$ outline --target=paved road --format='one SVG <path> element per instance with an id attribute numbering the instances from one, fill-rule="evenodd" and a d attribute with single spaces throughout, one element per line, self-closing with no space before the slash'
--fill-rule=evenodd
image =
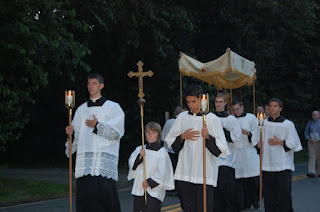
<path id="1" fill-rule="evenodd" d="M 293 174 L 293 186 L 292 190 L 293 206 L 295 212 L 315 212 L 319 211 L 320 205 L 320 177 L 312 178 L 308 178 L 304 175 L 307 171 L 307 164 L 302 164 L 300 165 L 296 165 L 296 170 Z M 57 199 L 44 201 L 25 204 L 6 207 L 0 207 L 0 212 L 43 212 L 41 211 L 51 212 L 69 211 L 69 198 L 63 198 L 61 199 Z M 52 170 L 32 170 L 8 169 L 3 171 L 2 176 L 18 177 L 23 178 L 40 179 L 55 183 L 68 184 L 68 174 L 67 170 L 60 170 L 62 169 Z M 121 207 L 123 212 L 128 212 L 132 211 L 133 205 L 133 198 L 131 194 L 131 183 L 126 181 L 126 173 L 120 173 L 118 185 L 118 189 Z M 177 197 L 172 197 L 167 195 L 162 205 L 162 211 L 173 212 L 182 211 Z M 245 212 L 258 212 L 259 210 L 250 209 Z M 73 198 L 73 203 L 75 203 L 75 198 Z M 75 206 L 73 206 L 73 211 L 75 211 Z"/>

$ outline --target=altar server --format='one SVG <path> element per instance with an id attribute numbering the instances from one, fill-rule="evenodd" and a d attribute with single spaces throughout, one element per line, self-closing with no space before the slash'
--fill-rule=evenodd
<path id="1" fill-rule="evenodd" d="M 276 98 L 271 98 L 269 102 L 270 117 L 266 120 L 264 122 L 262 137 L 262 141 L 260 141 L 260 135 L 253 135 L 253 144 L 258 146 L 258 148 L 262 148 L 262 168 L 263 190 L 265 211 L 268 212 L 293 211 L 291 194 L 292 180 L 292 171 L 294 171 L 294 152 L 302 150 L 300 140 L 293 122 L 280 115 L 283 106 L 282 101 Z"/>
<path id="2" fill-rule="evenodd" d="M 238 100 L 234 100 L 232 103 L 232 107 L 235 115 L 240 125 L 242 133 L 243 149 L 237 149 L 237 168 L 235 172 L 236 180 L 239 187 L 240 197 L 240 204 L 242 209 L 250 208 L 252 205 L 256 208 L 260 207 L 259 206 L 259 186 L 260 164 L 259 156 L 256 149 L 251 140 L 252 136 L 259 133 L 258 121 L 256 117 L 252 114 L 248 113 L 244 111 L 244 106 L 242 102 Z"/>
<path id="3" fill-rule="evenodd" d="M 166 190 L 174 190 L 174 185 L 173 170 L 169 155 L 166 149 L 160 145 L 161 128 L 160 124 L 153 122 L 149 122 L 145 127 L 145 131 L 147 142 L 144 150 L 142 146 L 138 146 L 129 158 L 129 167 L 128 180 L 134 179 L 134 181 L 131 194 L 134 195 L 134 212 L 141 212 L 139 211 L 148 212 L 161 211 L 161 204 L 165 197 Z M 144 180 L 143 161 L 143 156 L 145 156 L 146 176 L 146 180 Z M 147 201 L 145 204 L 145 188 L 147 195 Z"/>
<path id="4" fill-rule="evenodd" d="M 213 202 L 209 200 L 213 200 L 213 186 L 217 186 L 218 170 L 218 157 L 226 158 L 229 154 L 228 148 L 222 127 L 219 118 L 211 112 L 206 115 L 206 125 L 203 127 L 203 118 L 200 112 L 200 100 L 199 95 L 204 93 L 201 87 L 197 85 L 192 85 L 185 91 L 186 101 L 190 111 L 180 113 L 167 136 L 166 141 L 171 148 L 179 155 L 178 163 L 176 169 L 175 178 L 178 182 L 180 191 L 179 192 L 182 209 L 186 212 L 198 212 L 203 211 L 203 139 L 204 136 L 206 139 L 206 177 L 207 207 L 207 211 L 213 211 Z"/>
<path id="5" fill-rule="evenodd" d="M 120 139 L 124 133 L 124 121 L 125 115 L 118 103 L 108 100 L 100 95 L 104 85 L 104 78 L 99 74 L 89 74 L 87 82 L 88 91 L 90 95 L 90 99 L 84 103 L 76 110 L 72 125 L 66 127 L 66 133 L 70 134 L 74 133 L 72 147 L 72 153 L 77 152 L 75 166 L 75 178 L 77 179 L 76 190 L 76 205 L 77 211 L 97 211 L 116 212 L 120 211 L 120 206 L 115 181 L 118 181 L 118 166 Z M 65 143 L 66 149 L 65 153 L 69 158 L 69 141 Z"/>
<path id="6" fill-rule="evenodd" d="M 237 202 L 235 178 L 235 170 L 237 166 L 237 149 L 243 149 L 242 134 L 240 124 L 234 116 L 228 114 L 225 110 L 227 102 L 227 96 L 223 93 L 219 93 L 215 98 L 215 115 L 220 119 L 227 142 L 230 154 L 227 158 L 219 158 L 219 164 L 218 181 L 217 188 L 214 189 L 214 211 L 218 212 L 225 211 L 240 211 L 239 205 Z"/>

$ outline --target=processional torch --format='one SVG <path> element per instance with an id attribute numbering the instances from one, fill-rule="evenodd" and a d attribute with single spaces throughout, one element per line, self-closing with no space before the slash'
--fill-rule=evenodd
<path id="1" fill-rule="evenodd" d="M 260 208 L 260 212 L 262 209 L 262 156 L 263 152 L 262 151 L 262 146 L 260 149 L 260 187 L 259 194 Z M 262 113 L 258 113 L 257 115 L 259 124 L 260 132 L 260 141 L 262 141 L 263 124 L 264 122 L 264 114 Z"/>
<path id="2" fill-rule="evenodd" d="M 143 77 L 146 76 L 152 77 L 153 73 L 150 69 L 148 72 L 143 72 L 143 70 L 142 66 L 144 65 L 142 61 L 139 61 L 137 64 L 138 68 L 138 72 L 135 72 L 135 73 L 131 71 L 128 73 L 128 75 L 131 79 L 134 76 L 139 78 L 138 84 L 139 88 L 138 98 L 139 97 L 138 103 L 140 106 L 141 127 L 142 135 L 142 149 L 144 149 L 144 122 L 143 120 L 144 116 L 143 105 L 146 101 L 142 98 L 146 95 L 143 92 Z M 144 182 L 146 179 L 146 171 L 145 160 L 145 156 L 143 156 L 143 168 Z M 144 190 L 145 196 L 145 205 L 147 202 L 147 196 L 146 189 Z"/>
<path id="3" fill-rule="evenodd" d="M 207 210 L 207 206 L 206 189 L 206 139 L 207 138 L 203 137 L 203 211 L 206 212 Z M 202 94 L 199 96 L 200 100 L 200 113 L 202 114 L 203 120 L 203 127 L 205 127 L 206 121 L 206 115 L 209 111 L 209 95 L 207 94 Z"/>
<path id="4" fill-rule="evenodd" d="M 69 134 L 69 201 L 70 207 L 69 205 L 70 211 L 71 212 L 72 212 L 72 134 Z M 68 110 L 69 120 L 69 126 L 71 126 L 72 116 L 72 109 L 74 108 L 75 104 L 75 91 L 68 90 L 70 91 L 65 91 L 65 104 Z"/>

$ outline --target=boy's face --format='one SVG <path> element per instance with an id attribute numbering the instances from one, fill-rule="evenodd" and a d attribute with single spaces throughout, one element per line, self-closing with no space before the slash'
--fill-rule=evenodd
<path id="1" fill-rule="evenodd" d="M 193 113 L 199 113 L 200 111 L 200 99 L 198 97 L 194 96 L 186 96 L 186 101 L 189 108 Z"/>
<path id="2" fill-rule="evenodd" d="M 148 143 L 154 143 L 158 141 L 158 138 L 159 136 L 157 131 L 153 131 L 148 128 L 146 130 L 146 136 Z"/>
<path id="3" fill-rule="evenodd" d="M 225 102 L 223 97 L 216 97 L 215 100 L 215 108 L 217 112 L 219 112 L 224 111 L 226 103 L 227 102 Z"/>
<path id="4" fill-rule="evenodd" d="M 88 79 L 88 85 L 87 83 L 88 91 L 91 97 L 94 96 L 99 95 L 98 97 L 100 96 L 101 92 L 101 90 L 104 86 L 104 84 L 101 84 L 98 79 L 92 78 L 94 79 Z"/>
<path id="5" fill-rule="evenodd" d="M 240 116 L 243 112 L 244 111 L 244 107 L 239 105 L 240 104 L 235 104 L 237 105 L 233 105 L 232 108 L 233 112 L 236 116 Z"/>
<path id="6" fill-rule="evenodd" d="M 279 103 L 274 101 L 273 101 L 269 103 L 269 110 L 272 117 L 275 117 L 280 116 L 280 112 L 282 111 L 282 107 L 280 107 Z"/>
<path id="7" fill-rule="evenodd" d="M 270 116 L 269 106 L 266 105 L 265 108 L 265 114 L 266 116 Z"/>

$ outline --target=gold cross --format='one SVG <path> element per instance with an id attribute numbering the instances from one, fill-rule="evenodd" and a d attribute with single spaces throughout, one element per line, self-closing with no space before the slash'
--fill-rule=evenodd
<path id="1" fill-rule="evenodd" d="M 143 68 L 141 67 L 145 64 L 141 61 L 140 60 L 137 64 L 138 68 L 138 72 L 134 72 L 130 71 L 128 74 L 128 75 L 131 79 L 134 75 L 135 76 L 139 78 L 139 90 L 138 97 L 140 98 L 142 98 L 146 95 L 143 92 L 143 77 L 145 76 L 149 76 L 149 77 L 153 76 L 154 73 L 150 70 L 147 72 L 143 72 Z"/>

